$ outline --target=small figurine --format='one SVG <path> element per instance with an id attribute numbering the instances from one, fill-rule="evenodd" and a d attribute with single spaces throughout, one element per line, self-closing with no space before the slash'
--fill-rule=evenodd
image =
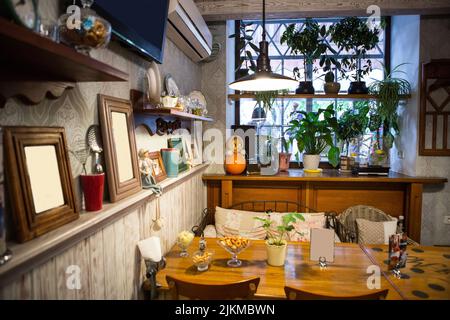
<path id="1" fill-rule="evenodd" d="M 149 151 L 145 149 L 140 149 L 138 154 L 139 158 L 139 169 L 141 176 L 142 185 L 144 189 L 152 189 L 158 195 L 162 194 L 162 188 L 158 185 L 157 185 L 155 177 L 153 175 L 153 168 L 154 166 L 152 161 L 149 156 Z"/>

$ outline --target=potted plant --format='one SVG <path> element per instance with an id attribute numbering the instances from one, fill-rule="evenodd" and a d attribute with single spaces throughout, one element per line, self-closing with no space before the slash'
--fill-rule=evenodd
<path id="1" fill-rule="evenodd" d="M 255 30 L 251 28 L 254 23 L 247 23 L 241 22 L 239 29 L 236 33 L 230 35 L 229 38 L 237 38 L 237 45 L 240 53 L 243 49 L 246 56 L 240 56 L 238 66 L 236 70 L 235 70 L 237 78 L 241 78 L 249 74 L 249 71 L 256 72 L 256 65 L 253 59 L 252 54 L 249 50 L 245 50 L 249 46 L 256 52 L 254 53 L 259 53 L 259 47 L 252 42 L 253 38 L 252 34 Z"/>
<path id="2" fill-rule="evenodd" d="M 288 233 L 296 229 L 294 227 L 292 224 L 299 220 L 305 221 L 304 217 L 299 213 L 291 213 L 287 214 L 282 217 L 282 224 L 274 228 L 273 225 L 274 221 L 270 219 L 271 211 L 266 212 L 267 217 L 265 218 L 255 217 L 255 219 L 262 222 L 262 227 L 266 232 L 266 238 L 267 260 L 268 264 L 272 266 L 282 266 L 285 264 L 287 249 L 287 243 L 286 238 Z"/>
<path id="3" fill-rule="evenodd" d="M 349 53 L 351 57 L 344 57 L 342 60 L 342 65 L 349 71 L 355 71 L 355 73 L 352 77 L 355 81 L 351 82 L 348 92 L 350 94 L 367 94 L 368 90 L 364 81 L 362 81 L 364 76 L 368 75 L 372 70 L 372 64 L 370 59 L 366 60 L 364 66 L 362 61 L 365 57 L 367 52 L 373 49 L 379 42 L 379 36 L 380 30 L 375 27 L 371 29 L 367 23 L 367 19 L 364 19 L 356 17 L 349 17 L 341 20 L 331 27 L 330 30 L 331 40 L 337 45 L 339 49 Z"/>
<path id="4" fill-rule="evenodd" d="M 325 77 L 324 92 L 327 94 L 338 94 L 340 90 L 341 86 L 339 82 L 335 82 L 335 76 L 333 72 L 333 71 L 329 70 L 325 75 Z"/>
<path id="5" fill-rule="evenodd" d="M 376 80 L 369 86 L 369 92 L 377 96 L 376 107 L 371 114 L 370 121 L 370 130 L 377 132 L 378 149 L 387 152 L 392 148 L 395 136 L 400 133 L 398 122 L 398 118 L 397 109 L 403 95 L 407 95 L 411 94 L 411 85 L 406 79 L 394 77 L 394 73 L 405 73 L 399 69 L 400 67 L 406 64 L 401 64 L 393 68 L 393 69 L 390 73 L 385 69 L 385 80 Z M 381 127 L 382 129 L 382 140 L 381 137 Z"/>
<path id="6" fill-rule="evenodd" d="M 288 171 L 290 163 L 291 155 L 290 150 L 290 146 L 292 142 L 290 139 L 286 139 L 286 137 L 282 137 L 281 141 L 282 143 L 282 151 L 279 155 L 279 170 L 280 172 L 284 172 Z"/>
<path id="7" fill-rule="evenodd" d="M 350 150 L 350 143 L 363 135 L 368 127 L 369 122 L 369 118 L 368 116 L 370 108 L 368 102 L 356 102 L 355 106 L 353 109 L 345 111 L 338 120 L 338 124 L 336 134 L 337 139 L 342 142 L 343 146 L 342 147 L 343 154 L 340 158 L 341 166 L 341 171 L 350 171 L 352 163 L 355 160 L 351 157 Z"/>
<path id="8" fill-rule="evenodd" d="M 335 168 L 339 162 L 339 149 L 334 145 L 333 138 L 333 132 L 335 132 L 337 128 L 337 121 L 332 103 L 325 109 L 320 109 L 316 112 L 294 111 L 293 114 L 298 114 L 297 118 L 291 120 L 290 125 L 287 131 L 291 137 L 296 139 L 299 153 L 304 152 L 303 157 L 303 166 L 305 170 L 317 170 L 320 162 L 320 154 L 328 147 L 328 159 L 330 164 Z"/>
<path id="9" fill-rule="evenodd" d="M 282 34 L 280 42 L 282 44 L 286 43 L 289 47 L 294 55 L 302 54 L 304 57 L 304 81 L 300 81 L 299 86 L 296 91 L 297 94 L 314 94 L 315 91 L 312 82 L 311 75 L 315 70 L 311 69 L 315 60 L 325 53 L 329 45 L 324 41 L 327 34 L 326 27 L 320 27 L 316 20 L 309 18 L 307 18 L 302 29 L 296 29 L 296 24 L 290 24 Z M 294 68 L 293 72 L 296 79 L 300 80 L 300 72 L 299 68 Z"/>

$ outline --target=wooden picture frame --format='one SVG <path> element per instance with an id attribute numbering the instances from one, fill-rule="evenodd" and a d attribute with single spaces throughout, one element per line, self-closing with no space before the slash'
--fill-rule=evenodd
<path id="1" fill-rule="evenodd" d="M 158 151 L 154 152 L 149 152 L 149 159 L 151 160 L 152 164 L 152 174 L 156 181 L 158 183 L 166 179 L 168 177 L 167 176 L 161 155 L 162 154 Z"/>
<path id="2" fill-rule="evenodd" d="M 116 202 L 142 190 L 141 181 L 138 164 L 133 111 L 130 101 L 109 96 L 102 95 L 98 95 L 99 113 L 99 119 L 102 132 L 102 137 L 105 155 L 105 159 L 108 188 L 111 202 Z"/>
<path id="3" fill-rule="evenodd" d="M 4 127 L 4 149 L 6 181 L 14 223 L 16 228 L 16 240 L 22 243 L 44 234 L 78 218 L 79 217 L 75 192 L 70 163 L 67 151 L 68 150 L 64 128 L 32 127 Z"/>

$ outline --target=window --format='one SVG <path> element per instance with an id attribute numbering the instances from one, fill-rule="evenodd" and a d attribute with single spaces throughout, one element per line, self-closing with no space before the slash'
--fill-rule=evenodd
<path id="1" fill-rule="evenodd" d="M 268 134 L 278 137 L 284 136 L 284 133 L 287 128 L 291 118 L 291 113 L 296 110 L 316 111 L 322 107 L 327 107 L 330 103 L 334 103 L 338 113 L 338 117 L 346 110 L 353 107 L 355 101 L 330 100 L 316 99 L 277 99 L 274 104 L 271 111 L 267 115 L 266 121 L 261 124 L 261 134 Z M 296 23 L 298 28 L 302 27 L 305 19 L 296 19 L 294 20 L 272 20 L 266 21 L 267 40 L 269 43 L 269 54 L 271 61 L 271 66 L 273 72 L 293 77 L 293 69 L 298 67 L 302 76 L 304 72 L 303 61 L 303 56 L 300 55 L 294 56 L 286 44 L 281 44 L 280 39 L 284 31 L 289 24 Z M 369 85 L 375 79 L 383 79 L 384 75 L 383 68 L 383 64 L 385 64 L 385 50 L 387 46 L 386 37 L 389 33 L 389 24 L 385 29 L 380 31 L 380 43 L 366 55 L 372 61 L 373 71 L 363 79 Z M 257 103 L 252 99 L 240 99 L 240 101 L 236 101 L 236 125 L 242 125 L 255 124 L 252 121 L 252 113 Z M 314 64 L 317 70 L 312 76 L 313 81 L 316 93 L 323 93 L 324 73 L 320 68 L 318 59 Z M 253 38 L 252 42 L 257 46 L 261 40 L 262 28 L 261 21 L 244 21 L 244 23 L 253 23 L 249 29 L 253 30 L 250 34 Z M 250 45 L 246 45 L 240 52 L 235 53 L 248 61 L 245 51 L 247 50 L 251 52 L 254 61 L 257 57 L 257 53 L 252 49 Z M 330 26 L 341 18 L 320 18 L 316 20 L 322 25 Z M 351 80 L 337 78 L 341 85 L 341 92 L 346 92 Z M 337 52 L 333 57 L 339 60 L 350 55 L 346 52 Z M 295 143 L 292 151 L 296 153 Z M 240 23 L 238 20 L 237 29 Z M 312 74 L 312 69 L 308 71 Z"/>

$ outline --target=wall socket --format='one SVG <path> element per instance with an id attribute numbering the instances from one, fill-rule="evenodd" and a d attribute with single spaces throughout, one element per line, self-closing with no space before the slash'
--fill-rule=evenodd
<path id="1" fill-rule="evenodd" d="M 444 216 L 444 224 L 449 225 L 450 225 L 450 216 Z"/>

